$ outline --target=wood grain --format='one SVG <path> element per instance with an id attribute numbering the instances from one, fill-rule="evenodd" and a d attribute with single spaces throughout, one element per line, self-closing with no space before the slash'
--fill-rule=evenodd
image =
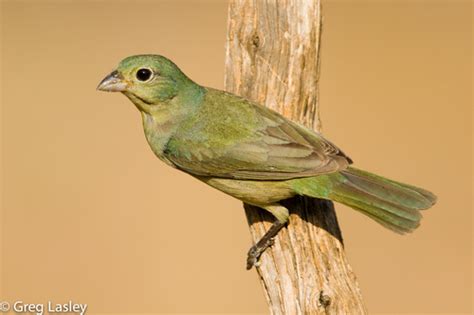
<path id="1" fill-rule="evenodd" d="M 320 131 L 318 97 L 318 85 L 320 64 L 321 10 L 320 0 L 287 0 L 273 1 L 231 0 L 229 5 L 228 28 L 227 35 L 225 84 L 226 90 L 265 105 L 293 120 Z M 358 283 L 344 253 L 341 234 L 332 202 L 299 197 L 289 200 L 285 203 L 291 211 L 290 224 L 278 234 L 274 246 L 263 254 L 257 269 L 272 314 L 366 314 Z M 261 238 L 271 225 L 272 217 L 260 209 L 245 204 L 245 209 L 254 243 Z"/>

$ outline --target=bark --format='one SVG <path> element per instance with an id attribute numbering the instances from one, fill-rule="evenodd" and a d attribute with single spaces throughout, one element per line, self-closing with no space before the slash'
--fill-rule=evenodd
<path id="1" fill-rule="evenodd" d="M 311 128 L 320 129 L 318 98 L 318 84 L 320 64 L 321 9 L 319 0 L 285 0 L 275 1 L 230 0 L 227 39 L 225 84 L 226 90 L 265 105 Z M 300 197 L 286 202 L 291 212 L 289 225 L 279 233 L 273 246 L 262 255 L 257 270 L 272 314 L 366 314 L 358 283 L 344 253 L 341 234 L 332 202 Z M 268 213 L 246 204 L 245 209 L 254 243 L 261 238 L 274 219 Z"/>

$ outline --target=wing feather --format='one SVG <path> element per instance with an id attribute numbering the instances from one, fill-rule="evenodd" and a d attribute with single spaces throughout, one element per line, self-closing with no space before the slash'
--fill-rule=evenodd
<path id="1" fill-rule="evenodd" d="M 217 102 L 211 96 L 207 99 L 203 109 L 182 130 L 171 138 L 168 147 L 173 148 L 166 152 L 167 158 L 177 167 L 194 175 L 252 180 L 285 180 L 293 178 L 307 177 L 334 172 L 344 169 L 353 162 L 343 152 L 320 134 L 288 120 L 274 111 L 241 98 L 228 94 L 224 96 L 230 98 L 223 106 L 222 94 Z M 214 111 L 218 111 L 222 114 L 215 119 L 215 115 L 208 115 Z"/>

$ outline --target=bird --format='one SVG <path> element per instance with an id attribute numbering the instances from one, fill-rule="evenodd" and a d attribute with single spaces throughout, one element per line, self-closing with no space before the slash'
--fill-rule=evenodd
<path id="1" fill-rule="evenodd" d="M 99 83 L 96 90 L 123 93 L 140 112 L 146 140 L 156 157 L 170 166 L 186 173 L 206 184 L 246 203 L 268 211 L 276 218 L 264 236 L 250 248 L 247 254 L 247 270 L 257 265 L 261 255 L 269 247 L 280 230 L 288 224 L 289 211 L 282 201 L 297 196 L 331 200 L 346 205 L 362 213 L 387 228 L 400 234 L 411 232 L 419 226 L 422 216 L 420 212 L 434 205 L 437 198 L 430 191 L 396 181 L 353 167 L 353 161 L 339 148 L 317 132 L 290 120 L 275 111 L 237 95 L 198 84 L 185 75 L 175 63 L 162 55 L 145 54 L 130 56 L 120 61 L 117 67 Z"/>

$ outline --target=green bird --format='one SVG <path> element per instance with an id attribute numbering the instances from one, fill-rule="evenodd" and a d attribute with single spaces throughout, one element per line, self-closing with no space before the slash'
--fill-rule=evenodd
<path id="1" fill-rule="evenodd" d="M 422 210 L 430 207 L 436 202 L 436 196 L 429 191 L 392 180 L 351 167 L 352 160 L 337 147 L 318 133 L 289 120 L 273 110 L 233 94 L 199 85 L 186 76 L 171 60 L 159 55 L 137 55 L 123 59 L 116 69 L 101 81 L 97 89 L 103 91 L 124 93 L 140 111 L 146 139 L 155 155 L 166 164 L 185 172 L 205 183 L 244 202 L 269 211 L 276 219 L 268 232 L 248 251 L 247 270 L 255 265 L 260 256 L 272 243 L 273 238 L 288 221 L 290 211 L 281 204 L 282 200 L 298 195 L 337 201 L 361 212 L 386 227 L 398 233 L 410 232 L 419 226 Z"/>

